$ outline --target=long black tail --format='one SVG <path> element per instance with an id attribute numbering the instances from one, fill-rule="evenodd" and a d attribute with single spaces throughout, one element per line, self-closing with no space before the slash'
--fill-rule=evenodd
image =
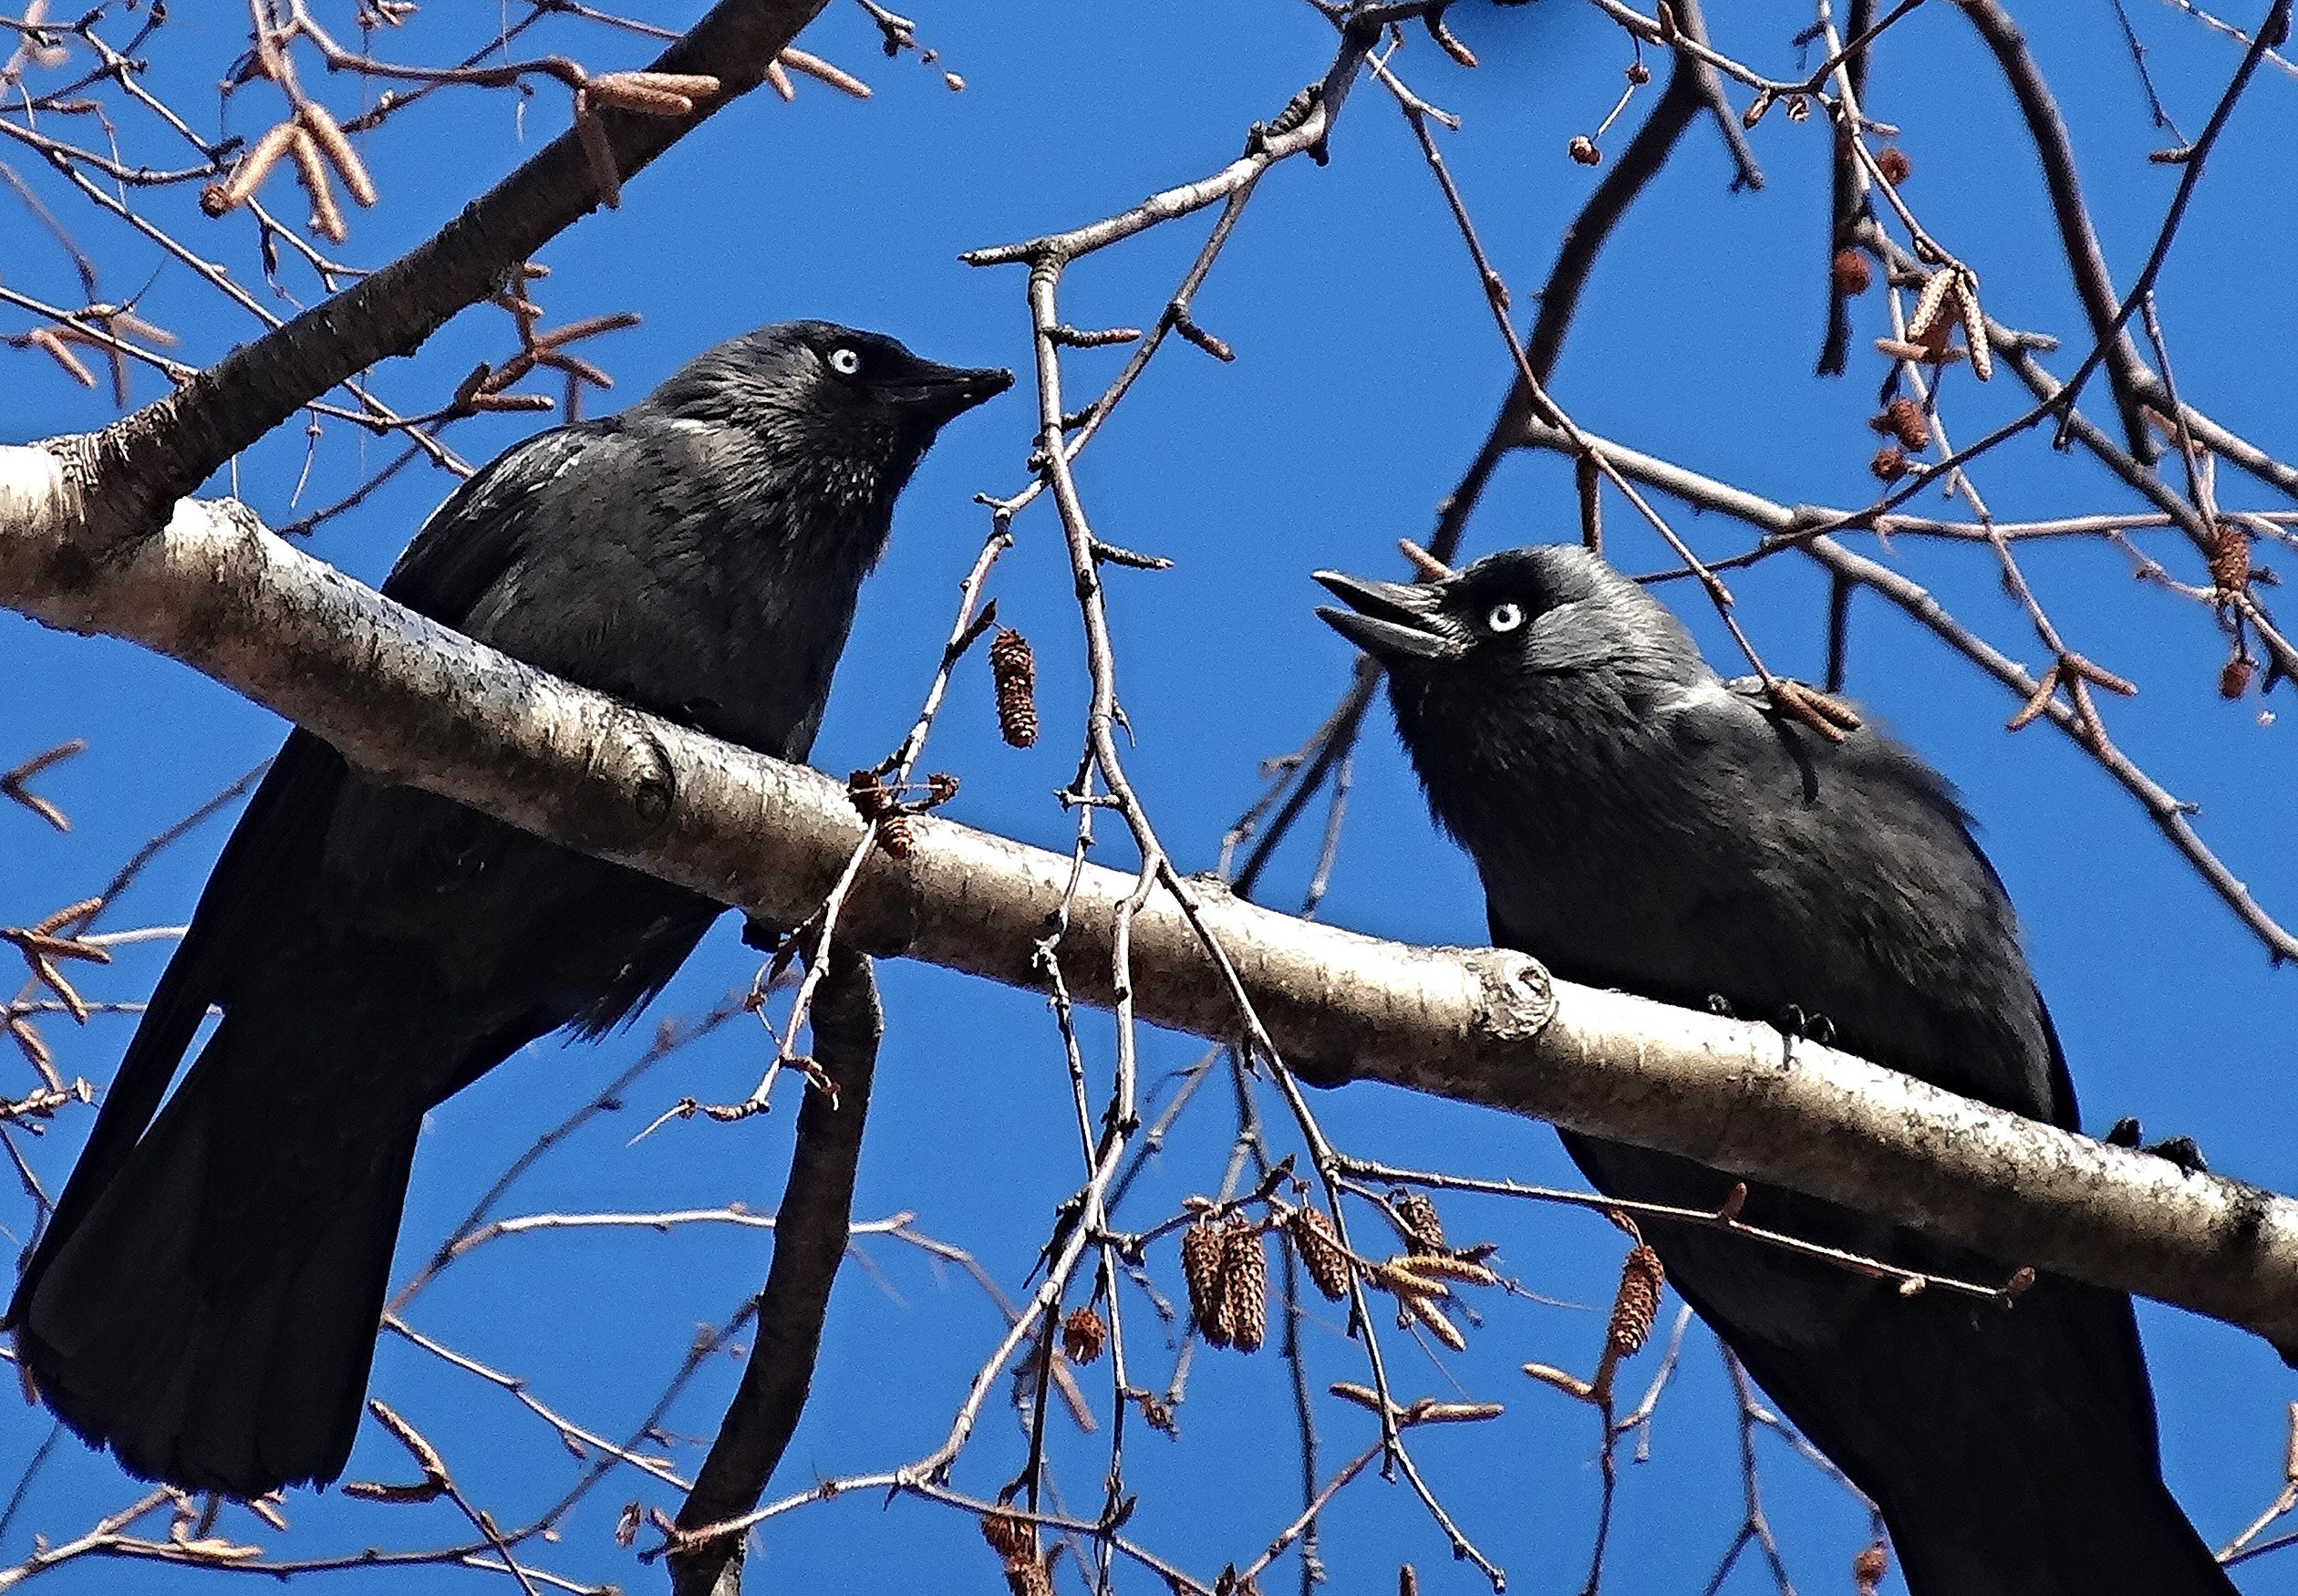
<path id="1" fill-rule="evenodd" d="M 227 1019 L 156 1123 L 76 1226 L 46 1258 L 15 1308 L 18 1352 L 40 1393 L 74 1431 L 140 1477 L 246 1499 L 291 1484 L 330 1481 L 343 1471 L 356 1433 L 420 1117 L 276 1082 L 268 1095 L 247 1091 L 254 1072 L 233 1070 L 233 1051 L 249 1042 Z"/>

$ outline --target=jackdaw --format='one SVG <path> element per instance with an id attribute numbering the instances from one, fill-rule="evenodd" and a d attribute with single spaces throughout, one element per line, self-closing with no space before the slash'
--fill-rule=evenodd
<path id="1" fill-rule="evenodd" d="M 1562 978 L 1697 1009 L 1717 1000 L 1748 1018 L 1824 1015 L 1842 1048 L 1992 1105 L 2075 1130 L 2078 1115 L 2065 1062 L 2023 954 L 2012 908 L 1947 781 L 1872 728 L 1830 742 L 1774 710 L 1755 681 L 1723 679 L 1668 609 L 1591 554 L 1572 544 L 1498 553 L 1444 580 L 1412 586 L 1319 572 L 1318 580 L 1351 607 L 1318 613 L 1384 668 L 1400 732 L 1437 821 L 1476 861 L 1495 942 L 1537 956 Z M 2162 1483 L 2150 1388 L 2127 1296 L 2046 1275 L 2009 1307 L 1937 1290 L 1904 1298 L 1893 1285 L 1705 1228 L 1651 1221 L 1651 1239 L 1676 1285 L 1780 1407 L 1881 1509 L 1914 1596 L 2226 1596 L 2233 1588 Z M 1741 1212 L 1747 1221 L 1906 1267 L 1963 1279 L 2002 1280 L 2006 1265 L 1804 1195 L 1755 1186 Z M 1568 1133 L 1566 1148 L 1597 1187 L 1613 1197 L 1713 1209 L 1735 1184 L 1733 1176 L 1672 1156 Z"/>
<path id="2" fill-rule="evenodd" d="M 670 979 L 723 907 L 684 888 L 566 850 L 423 791 L 371 782 L 320 739 L 292 733 L 230 839 L 137 1030 L 79 1161 L 8 1309 L 24 1366 L 58 1416 L 138 1476 L 242 1498 L 341 1474 L 354 1439 L 419 1129 L 423 1114 L 530 1042 L 562 1027 L 592 1038 L 636 1014 Z M 1009 372 L 937 365 L 884 337 L 802 321 L 767 327 L 706 351 L 621 414 L 544 432 L 513 448 L 461 487 L 423 526 L 383 586 L 391 598 L 527 662 L 722 739 L 789 761 L 808 755 L 865 575 L 882 554 L 895 497 L 945 422 L 1010 386 Z M 212 1004 L 224 1016 L 163 1110 L 171 1077 Z"/>

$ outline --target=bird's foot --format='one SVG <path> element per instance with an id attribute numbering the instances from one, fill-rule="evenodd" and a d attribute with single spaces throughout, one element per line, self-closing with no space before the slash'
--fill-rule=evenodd
<path id="1" fill-rule="evenodd" d="M 1806 1011 L 1800 1005 L 1790 1004 L 1780 1013 L 1776 1027 L 1786 1034 L 1823 1046 L 1832 1046 L 1836 1037 L 1836 1030 L 1831 1020 L 1820 1013 Z"/>
<path id="2" fill-rule="evenodd" d="M 2125 1116 L 2113 1125 L 2103 1138 L 2110 1145 L 2143 1151 L 2164 1159 L 2187 1175 L 2209 1173 L 2207 1161 L 2196 1140 L 2185 1135 L 2174 1135 L 2150 1145 L 2144 1144 L 2141 1124 L 2136 1116 Z"/>

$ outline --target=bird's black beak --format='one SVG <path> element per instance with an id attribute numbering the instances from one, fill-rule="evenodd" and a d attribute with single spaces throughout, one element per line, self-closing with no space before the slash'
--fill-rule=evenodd
<path id="1" fill-rule="evenodd" d="M 1006 368 L 961 368 L 919 360 L 900 382 L 887 384 L 882 392 L 928 425 L 937 428 L 1011 387 L 1014 375 Z"/>
<path id="2" fill-rule="evenodd" d="M 1321 606 L 1315 613 L 1357 647 L 1384 666 L 1409 660 L 1439 661 L 1455 659 L 1466 651 L 1467 643 L 1457 626 L 1440 610 L 1441 595 L 1434 586 L 1368 580 L 1329 570 L 1316 572 L 1313 578 L 1350 606 L 1347 611 Z"/>

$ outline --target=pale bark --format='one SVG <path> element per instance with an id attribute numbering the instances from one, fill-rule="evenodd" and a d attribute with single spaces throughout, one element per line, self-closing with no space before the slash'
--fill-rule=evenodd
<path id="1" fill-rule="evenodd" d="M 1749 1024 L 1551 980 L 1533 960 L 1498 950 L 1409 948 L 1261 909 L 1199 882 L 1205 912 L 1286 1062 L 1312 1083 L 1384 1082 L 1665 1150 L 1908 1222 L 1999 1258 L 2140 1292 L 2242 1326 L 2298 1352 L 2298 1203 L 1986 1108 L 1848 1056 Z M 693 887 L 776 923 L 795 923 L 814 910 L 863 834 L 842 789 L 824 776 L 719 742 L 540 673 L 421 618 L 269 534 L 238 504 L 184 501 L 165 531 L 96 569 L 76 557 L 77 526 L 56 458 L 37 448 L 0 450 L 0 600 L 55 626 L 129 638 L 178 659 L 326 737 L 367 772 L 443 793 L 531 830 Z M 840 924 L 852 943 L 1035 990 L 1032 950 L 1070 878 L 1069 858 L 926 816 L 906 862 L 877 855 L 864 865 Z M 1145 1020 L 1218 1040 L 1239 1033 L 1227 985 L 1172 898 L 1160 894 L 1132 924 L 1134 1004 Z M 1135 884 L 1130 873 L 1086 867 L 1061 951 L 1072 993 L 1109 1004 L 1113 909 Z"/>

